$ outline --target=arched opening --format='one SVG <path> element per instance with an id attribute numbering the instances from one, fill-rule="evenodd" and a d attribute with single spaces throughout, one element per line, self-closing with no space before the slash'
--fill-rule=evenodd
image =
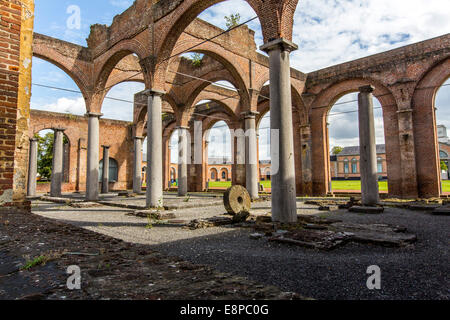
<path id="1" fill-rule="evenodd" d="M 271 179 L 270 175 L 271 161 L 271 154 L 270 143 L 271 139 L 270 134 L 270 111 L 263 116 L 259 122 L 257 130 L 258 136 L 258 151 L 259 161 L 260 183 L 266 188 L 271 188 Z"/>
<path id="2" fill-rule="evenodd" d="M 231 186 L 231 179 L 222 180 L 215 166 L 226 166 L 227 173 L 227 179 L 232 171 L 232 157 L 231 134 L 229 127 L 225 121 L 217 121 L 207 132 L 206 140 L 207 148 L 207 172 L 210 172 L 209 179 L 210 181 L 209 188 L 227 188 Z"/>
<path id="3" fill-rule="evenodd" d="M 63 70 L 51 63 L 37 57 L 33 57 L 32 64 L 32 77 L 33 81 L 32 88 L 32 94 L 30 102 L 31 109 L 45 111 L 78 115 L 84 115 L 86 111 L 85 101 L 79 87 L 71 77 Z"/>
<path id="4" fill-rule="evenodd" d="M 450 179 L 449 168 L 450 160 L 449 156 L 450 152 L 450 139 L 448 135 L 448 131 L 450 128 L 450 79 L 448 79 L 438 88 L 435 98 L 436 122 L 437 138 L 438 142 L 440 174 L 442 193 L 450 193 Z"/>
<path id="5" fill-rule="evenodd" d="M 52 173 L 54 140 L 55 138 L 54 131 L 50 129 L 45 129 L 36 133 L 34 137 L 38 139 L 37 168 L 37 176 L 38 192 L 49 192 Z M 63 183 L 70 183 L 70 140 L 64 133 L 63 142 Z"/>
<path id="6" fill-rule="evenodd" d="M 178 185 L 177 176 L 176 172 L 178 171 L 174 168 L 178 168 L 179 148 L 179 133 L 178 129 L 175 129 L 172 133 L 169 142 L 170 165 L 171 170 L 170 175 L 170 182 L 169 180 L 170 187 L 177 187 Z"/>
<path id="7" fill-rule="evenodd" d="M 134 95 L 139 92 L 143 91 L 145 87 L 144 83 L 127 81 L 117 84 L 110 88 L 107 95 L 103 101 L 101 111 L 103 114 L 102 119 L 110 119 L 117 120 L 133 122 L 134 99 Z"/>
<path id="8" fill-rule="evenodd" d="M 361 186 L 359 132 L 358 101 L 358 93 L 350 93 L 344 95 L 337 100 L 328 112 L 327 121 L 327 127 L 328 143 L 327 148 L 330 152 L 329 163 L 331 189 L 335 192 L 361 192 Z M 374 115 L 377 150 L 377 158 L 382 158 L 386 159 L 383 113 L 381 105 L 377 98 L 374 97 L 373 101 L 374 107 Z M 387 174 L 382 169 L 379 173 L 379 190 L 383 192 L 387 191 Z"/>
<path id="9" fill-rule="evenodd" d="M 119 168 L 117 160 L 116 160 L 113 158 L 109 158 L 109 180 L 110 184 L 112 181 L 113 183 L 118 181 L 118 170 Z M 103 178 L 103 158 L 99 163 L 99 182 L 101 182 Z"/>

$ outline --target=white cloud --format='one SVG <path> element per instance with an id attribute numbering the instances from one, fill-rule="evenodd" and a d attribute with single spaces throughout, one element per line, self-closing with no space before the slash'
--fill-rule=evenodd
<path id="1" fill-rule="evenodd" d="M 58 98 L 56 102 L 44 104 L 42 103 L 32 102 L 31 107 L 33 109 L 47 111 L 62 113 L 68 113 L 76 115 L 82 115 L 86 113 L 86 109 L 84 100 L 82 97 L 76 98 L 71 98 L 61 97 L 63 98 Z"/>
<path id="2" fill-rule="evenodd" d="M 441 0 L 375 0 L 359 0 L 347 1 L 325 0 L 305 0 L 300 2 L 295 15 L 295 20 L 293 40 L 300 45 L 300 49 L 292 54 L 292 62 L 293 66 L 305 72 L 316 70 L 331 65 L 351 60 L 448 33 L 450 29 L 450 11 L 444 9 L 448 5 L 447 1 Z"/>

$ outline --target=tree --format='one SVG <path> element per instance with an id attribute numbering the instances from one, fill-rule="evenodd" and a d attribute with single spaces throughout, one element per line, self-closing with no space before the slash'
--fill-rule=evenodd
<path id="1" fill-rule="evenodd" d="M 42 137 L 37 134 L 35 136 L 38 140 L 38 148 L 37 165 L 37 169 L 38 173 L 42 180 L 50 180 L 52 172 L 53 151 L 54 141 L 54 132 L 48 132 Z M 69 143 L 67 138 L 64 134 L 63 140 L 63 144 Z"/>
<path id="2" fill-rule="evenodd" d="M 441 160 L 440 163 L 441 172 L 442 171 L 448 171 L 448 167 L 446 163 L 445 162 Z"/>
<path id="3" fill-rule="evenodd" d="M 226 25 L 228 29 L 231 29 L 239 25 L 240 23 L 240 19 L 241 17 L 239 13 L 235 13 L 237 14 L 231 14 L 230 16 L 226 16 L 224 17 L 226 21 Z"/>
<path id="4" fill-rule="evenodd" d="M 48 132 L 42 137 L 37 134 L 35 136 L 38 140 L 38 150 L 37 165 L 37 169 L 38 173 L 42 180 L 50 180 L 52 171 L 53 150 L 54 138 L 54 132 Z"/>
<path id="5" fill-rule="evenodd" d="M 343 151 L 343 147 L 337 146 L 336 146 L 332 148 L 332 153 L 333 155 L 337 155 Z"/>

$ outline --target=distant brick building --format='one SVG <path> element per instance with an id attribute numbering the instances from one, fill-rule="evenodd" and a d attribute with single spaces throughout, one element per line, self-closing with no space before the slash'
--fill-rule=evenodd
<path id="1" fill-rule="evenodd" d="M 350 146 L 344 148 L 338 155 L 334 155 L 330 157 L 331 167 L 330 165 L 332 179 L 337 180 L 347 179 L 354 180 L 360 179 L 360 150 L 359 146 Z M 381 178 L 386 179 L 387 177 L 386 157 L 385 144 L 381 145 L 377 145 L 377 172 Z"/>

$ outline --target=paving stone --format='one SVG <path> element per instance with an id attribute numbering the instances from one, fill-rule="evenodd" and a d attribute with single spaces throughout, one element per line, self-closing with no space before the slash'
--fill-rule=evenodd
<path id="1" fill-rule="evenodd" d="M 380 214 L 384 212 L 384 208 L 382 207 L 376 207 L 358 206 L 353 206 L 349 208 L 350 213 L 351 212 L 359 213 L 374 214 Z"/>

